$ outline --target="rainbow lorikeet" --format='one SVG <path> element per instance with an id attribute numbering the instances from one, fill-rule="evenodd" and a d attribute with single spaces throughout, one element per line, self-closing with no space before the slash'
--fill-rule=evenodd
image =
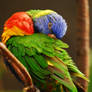
<path id="1" fill-rule="evenodd" d="M 81 73 L 75 65 L 71 58 L 68 54 L 65 48 L 68 48 L 68 45 L 60 40 L 65 34 L 66 33 L 67 25 L 64 19 L 60 15 L 55 12 L 51 10 L 30 10 L 26 12 L 18 12 L 14 14 L 5 22 L 4 29 L 2 36 L 2 41 L 8 48 L 19 60 L 25 67 L 29 73 L 32 77 L 34 83 L 36 87 L 40 89 L 41 92 L 66 92 L 65 88 L 70 92 L 78 92 L 76 86 L 75 86 L 73 81 L 76 80 L 77 77 L 83 78 L 83 79 L 87 80 L 84 75 L 85 74 Z M 50 34 L 54 34 L 56 37 L 56 39 L 54 39 L 48 36 Z M 12 71 L 16 74 L 17 74 L 9 64 L 10 63 L 6 64 L 9 65 Z"/>

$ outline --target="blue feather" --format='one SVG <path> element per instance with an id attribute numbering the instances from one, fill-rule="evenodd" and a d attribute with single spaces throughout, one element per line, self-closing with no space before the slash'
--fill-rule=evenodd
<path id="1" fill-rule="evenodd" d="M 40 32 L 46 34 L 52 34 L 52 33 L 59 39 L 61 39 L 65 34 L 67 29 L 67 25 L 64 19 L 63 18 L 63 17 L 56 13 L 52 13 L 44 16 L 39 17 L 41 18 L 36 18 L 32 21 L 34 21 L 34 27 L 37 32 Z"/>

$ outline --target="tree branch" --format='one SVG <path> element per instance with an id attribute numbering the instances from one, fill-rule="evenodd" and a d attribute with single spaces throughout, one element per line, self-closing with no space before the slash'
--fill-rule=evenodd
<path id="1" fill-rule="evenodd" d="M 24 92 L 41 92 L 39 91 L 38 90 L 38 89 L 34 87 L 31 76 L 30 75 L 26 69 L 23 65 L 24 64 L 21 64 L 19 60 L 10 52 L 2 42 L 0 42 L 0 48 L 2 51 L 5 59 L 6 58 L 8 61 L 12 66 L 20 78 L 24 83 L 25 85 Z"/>

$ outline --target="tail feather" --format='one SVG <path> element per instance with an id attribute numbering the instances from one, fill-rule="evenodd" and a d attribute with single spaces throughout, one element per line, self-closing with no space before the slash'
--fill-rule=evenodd
<path id="1" fill-rule="evenodd" d="M 65 90 L 63 91 L 67 92 L 78 92 L 76 87 L 74 87 L 76 86 L 72 84 L 72 85 L 67 82 L 66 82 L 62 79 L 61 79 L 55 75 L 52 75 L 51 77 L 59 82 L 59 83 L 64 84 L 65 88 L 67 88 L 67 91 Z"/>
<path id="2" fill-rule="evenodd" d="M 84 77 L 86 76 L 78 73 L 72 73 L 71 75 L 74 77 L 78 77 L 83 79 L 87 81 L 88 83 L 89 81 L 90 80 L 86 77 Z"/>
<path id="3" fill-rule="evenodd" d="M 51 73 L 50 77 L 55 80 L 62 85 L 64 85 L 69 91 L 70 92 L 78 92 L 76 87 L 73 82 L 68 70 L 67 66 L 58 58 L 54 57 L 55 58 L 47 58 L 47 61 L 49 61 L 48 65 L 49 64 L 48 68 L 50 72 L 51 70 L 52 74 Z M 65 90 L 65 92 L 66 92 L 66 91 Z"/>

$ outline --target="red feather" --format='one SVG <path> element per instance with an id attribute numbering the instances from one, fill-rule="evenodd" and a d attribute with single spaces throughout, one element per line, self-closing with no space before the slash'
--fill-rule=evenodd
<path id="1" fill-rule="evenodd" d="M 33 34 L 34 32 L 33 22 L 31 17 L 29 16 L 28 15 L 26 12 L 18 12 L 14 14 L 6 21 L 4 26 L 8 28 L 13 28 L 11 27 L 15 26 L 19 28 L 25 32 L 27 34 Z"/>

